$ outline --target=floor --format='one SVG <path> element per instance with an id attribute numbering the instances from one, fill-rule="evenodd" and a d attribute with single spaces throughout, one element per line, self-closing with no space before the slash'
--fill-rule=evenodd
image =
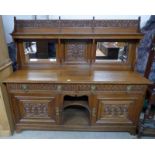
<path id="1" fill-rule="evenodd" d="M 130 135 L 129 133 L 125 132 L 79 132 L 59 131 L 23 131 L 20 133 L 14 133 L 13 136 L 5 137 L 1 137 L 2 140 L 2 138 L 9 139 L 135 139 L 138 137 L 136 136 Z M 145 138 L 152 138 L 150 137 L 142 137 Z"/>

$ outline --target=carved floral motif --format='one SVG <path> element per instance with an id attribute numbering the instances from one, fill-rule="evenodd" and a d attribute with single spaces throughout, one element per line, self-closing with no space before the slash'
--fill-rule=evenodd
<path id="1" fill-rule="evenodd" d="M 73 62 L 81 61 L 85 61 L 85 55 L 86 43 L 80 42 L 75 42 L 73 43 L 67 43 L 66 48 L 66 53 L 65 60 L 68 61 L 75 61 Z"/>
<path id="2" fill-rule="evenodd" d="M 107 117 L 117 117 L 115 118 L 122 117 L 126 117 L 128 114 L 128 106 L 130 105 L 120 104 L 119 105 L 113 104 L 105 104 L 104 107 L 104 115 Z"/>
<path id="3" fill-rule="evenodd" d="M 43 117 L 47 118 L 48 116 L 48 104 L 42 103 L 34 103 L 36 104 L 30 103 L 23 103 L 24 109 L 24 110 L 25 117 L 31 117 L 29 118 L 36 117 Z"/>

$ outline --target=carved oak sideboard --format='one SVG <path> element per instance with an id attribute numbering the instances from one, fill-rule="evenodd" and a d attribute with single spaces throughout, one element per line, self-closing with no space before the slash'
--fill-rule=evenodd
<path id="1" fill-rule="evenodd" d="M 131 133 L 135 133 L 137 128 L 140 113 L 142 108 L 147 86 L 150 82 L 146 79 L 134 71 L 134 65 L 136 58 L 136 49 L 138 42 L 143 36 L 138 30 L 139 20 L 60 20 L 15 20 L 15 28 L 12 34 L 18 48 L 17 57 L 18 70 L 14 72 L 11 76 L 4 81 L 9 95 L 15 129 L 17 131 L 28 129 L 45 130 L 70 130 L 93 131 L 127 131 Z"/>

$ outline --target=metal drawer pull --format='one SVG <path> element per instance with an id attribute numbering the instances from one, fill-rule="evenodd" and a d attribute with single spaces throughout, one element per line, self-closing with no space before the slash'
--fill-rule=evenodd
<path id="1" fill-rule="evenodd" d="M 92 85 L 91 88 L 92 91 L 95 91 L 96 90 L 96 86 L 94 85 Z"/>
<path id="2" fill-rule="evenodd" d="M 22 90 L 24 91 L 28 91 L 28 86 L 26 84 L 22 84 L 21 87 Z"/>
<path id="3" fill-rule="evenodd" d="M 128 90 L 126 91 L 131 91 L 132 90 L 132 86 L 130 85 L 129 86 L 128 85 L 126 89 Z"/>
<path id="4" fill-rule="evenodd" d="M 57 86 L 57 91 L 61 91 L 62 90 L 62 86 L 60 85 Z"/>

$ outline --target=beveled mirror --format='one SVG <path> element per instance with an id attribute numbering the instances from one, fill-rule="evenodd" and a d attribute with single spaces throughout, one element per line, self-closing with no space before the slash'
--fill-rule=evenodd
<path id="1" fill-rule="evenodd" d="M 30 41 L 32 40 L 26 40 L 28 41 L 24 41 L 24 49 L 26 60 L 26 62 L 56 62 L 56 41 L 54 40 L 36 40 Z"/>
<path id="2" fill-rule="evenodd" d="M 96 44 L 96 62 L 121 62 L 119 63 L 123 62 L 127 62 L 128 56 L 128 43 L 126 42 L 108 42 L 98 41 Z"/>

